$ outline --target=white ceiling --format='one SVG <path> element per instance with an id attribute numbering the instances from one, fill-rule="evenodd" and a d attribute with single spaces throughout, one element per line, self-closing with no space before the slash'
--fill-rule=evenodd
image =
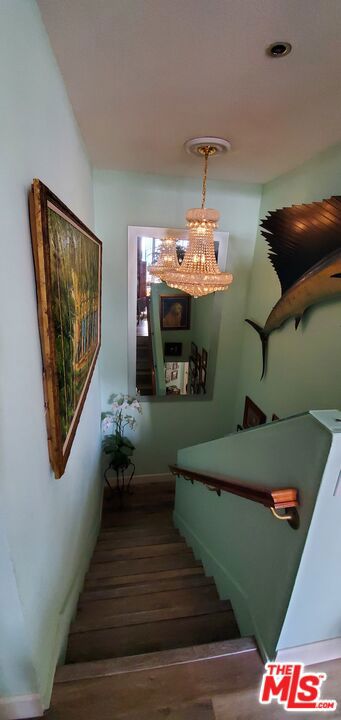
<path id="1" fill-rule="evenodd" d="M 298 165 L 316 153 L 341 139 L 341 0 L 37 0 L 89 154 L 95 167 L 185 176 L 195 176 L 201 172 L 201 162 L 185 153 L 183 146 L 184 140 L 197 135 L 216 135 L 230 139 L 233 149 L 229 155 L 212 160 L 209 169 L 210 178 L 264 182 Z M 265 55 L 265 47 L 277 40 L 291 41 L 293 52 L 287 58 L 273 59 Z"/>

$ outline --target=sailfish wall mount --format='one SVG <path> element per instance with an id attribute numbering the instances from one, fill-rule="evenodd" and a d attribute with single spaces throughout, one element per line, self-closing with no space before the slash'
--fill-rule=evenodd
<path id="1" fill-rule="evenodd" d="M 262 344 L 263 367 L 261 379 L 266 375 L 268 342 L 271 334 L 291 318 L 295 318 L 295 328 L 297 329 L 304 313 L 310 307 L 322 301 L 341 296 L 341 196 L 333 196 L 327 200 L 285 208 L 269 212 L 266 218 L 261 221 L 261 233 L 270 247 L 269 258 L 278 276 L 282 291 L 281 297 L 270 313 L 264 327 L 250 319 L 245 319 L 259 334 Z"/>

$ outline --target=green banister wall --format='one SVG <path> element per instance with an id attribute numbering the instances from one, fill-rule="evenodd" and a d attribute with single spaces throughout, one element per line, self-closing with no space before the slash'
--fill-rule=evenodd
<path id="1" fill-rule="evenodd" d="M 174 520 L 176 524 L 194 550 L 196 556 L 203 561 L 207 575 L 214 575 L 221 598 L 231 598 L 242 635 L 254 634 L 264 658 L 273 658 L 286 614 L 320 485 L 331 446 L 331 433 L 311 415 L 306 414 L 238 433 L 210 442 L 180 450 L 178 454 L 178 464 L 185 467 L 234 476 L 242 480 L 274 487 L 295 487 L 299 489 L 300 505 L 300 529 L 295 531 L 286 523 L 276 520 L 268 509 L 251 501 L 225 493 L 220 496 L 198 483 L 193 484 L 181 478 L 177 480 Z"/>

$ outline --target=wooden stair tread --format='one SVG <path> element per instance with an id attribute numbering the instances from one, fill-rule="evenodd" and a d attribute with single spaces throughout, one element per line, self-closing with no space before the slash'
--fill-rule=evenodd
<path id="1" fill-rule="evenodd" d="M 211 698 L 207 698 L 187 703 L 181 703 L 181 705 L 162 707 L 155 709 L 137 709 L 122 716 L 126 720 L 165 720 L 165 718 L 168 720 L 218 720 L 213 706 L 213 702 Z"/>
<path id="2" fill-rule="evenodd" d="M 136 540 L 137 543 L 149 537 L 158 538 L 169 537 L 171 538 L 176 537 L 183 539 L 178 531 L 172 526 L 163 527 L 158 529 L 151 528 L 131 527 L 127 526 L 126 528 L 119 527 L 115 528 L 115 532 L 111 530 L 106 531 L 102 530 L 98 539 L 98 545 L 110 542 L 114 543 L 123 540 Z"/>
<path id="3" fill-rule="evenodd" d="M 162 535 L 159 534 L 149 535 L 142 534 L 130 536 L 121 536 L 99 540 L 96 546 L 96 552 L 113 549 L 129 548 L 131 547 L 135 548 L 144 546 L 161 545 L 171 543 L 183 543 L 184 539 L 178 534 L 169 532 Z"/>
<path id="4" fill-rule="evenodd" d="M 188 588 L 170 589 L 157 592 L 143 593 L 135 593 L 130 596 L 87 601 L 79 603 L 77 617 L 83 621 L 89 617 L 101 617 L 123 612 L 134 612 L 152 609 L 156 610 L 166 607 L 172 607 L 194 603 L 205 598 L 211 600 L 218 600 L 218 594 L 215 585 L 212 583 L 196 587 L 195 592 L 192 587 Z"/>
<path id="5" fill-rule="evenodd" d="M 134 516 L 134 520 L 133 527 L 137 529 L 139 528 L 145 530 L 156 529 L 163 530 L 166 528 L 173 528 L 171 512 L 167 510 L 161 518 L 156 512 L 151 511 L 150 518 L 146 518 L 144 514 L 142 513 L 137 516 Z M 110 513 L 106 513 L 102 519 L 102 528 L 104 529 L 115 524 L 119 528 L 128 528 L 131 522 L 127 516 L 118 518 L 116 516 L 118 512 L 114 510 Z"/>
<path id="6" fill-rule="evenodd" d="M 201 704 L 218 695 L 233 693 L 249 688 L 258 688 L 264 669 L 258 653 L 254 652 L 239 652 L 234 654 L 155 668 L 145 669 L 103 677 L 95 677 L 86 681 L 80 680 L 56 683 L 52 699 L 52 720 L 79 720 L 81 707 L 88 720 L 106 720 L 110 718 L 130 720 L 146 720 L 159 717 L 154 714 L 160 711 L 160 718 L 172 717 L 167 710 L 194 705 L 199 708 Z M 232 714 L 225 716 L 230 719 L 236 717 L 231 706 Z M 248 717 L 252 717 L 253 709 L 249 707 L 250 713 Z M 173 714 L 174 720 L 179 720 L 179 716 Z"/>
<path id="7" fill-rule="evenodd" d="M 162 495 L 162 494 L 171 492 L 175 495 L 175 488 L 176 482 L 174 476 L 169 472 L 164 475 L 162 480 L 159 478 L 152 475 L 143 477 L 143 481 L 138 480 L 134 485 L 132 498 L 134 499 L 138 497 L 153 497 Z M 110 490 L 108 488 L 104 488 L 104 499 L 111 496 Z"/>
<path id="8" fill-rule="evenodd" d="M 149 507 L 148 515 L 144 509 L 134 512 L 133 518 L 129 512 L 125 514 L 118 515 L 118 511 L 114 507 L 104 515 L 103 520 L 104 528 L 115 524 L 117 528 L 123 528 L 128 527 L 145 529 L 158 528 L 162 530 L 166 527 L 173 528 L 172 515 L 171 511 L 167 508 L 161 514 L 157 506 L 154 508 Z M 116 497 L 116 502 L 120 502 L 119 501 Z"/>
<path id="9" fill-rule="evenodd" d="M 94 578 L 86 579 L 84 587 L 85 590 L 96 588 L 123 586 L 131 584 L 135 585 L 141 583 L 158 581 L 159 579 L 174 578 L 190 575 L 203 575 L 204 573 L 202 566 L 198 564 L 199 565 L 182 568 L 178 568 L 170 570 L 162 570 L 155 572 L 148 572 L 130 575 L 98 578 Z"/>
<path id="10" fill-rule="evenodd" d="M 135 514 L 140 513 L 149 514 L 153 512 L 158 513 L 165 512 L 174 502 L 174 493 L 169 491 L 157 496 L 153 495 L 147 496 L 139 496 L 136 498 L 132 499 L 131 495 L 127 496 L 126 501 L 126 506 Z M 112 505 L 113 498 L 111 496 L 110 502 L 108 502 L 108 506 L 109 512 Z M 133 502 L 133 510 L 130 503 Z"/>
<path id="11" fill-rule="evenodd" d="M 204 576 L 203 572 L 194 576 L 193 574 L 160 579 L 149 582 L 143 582 L 136 584 L 109 587 L 101 589 L 95 588 L 83 592 L 80 597 L 79 604 L 113 598 L 120 598 L 133 596 L 139 598 L 145 594 L 149 595 L 167 590 L 169 591 L 186 588 L 199 588 L 203 586 L 210 586 L 215 588 L 215 584 L 212 578 Z"/>
<path id="12" fill-rule="evenodd" d="M 110 520 L 111 526 L 124 527 L 130 526 L 135 527 L 158 525 L 162 528 L 167 524 L 173 528 L 172 513 L 173 500 L 166 500 L 165 506 L 160 508 L 158 504 L 149 503 L 147 500 L 137 508 L 132 509 L 129 505 L 129 496 L 125 496 L 125 513 L 119 511 L 119 497 L 113 493 L 111 504 L 104 510 L 103 520 Z"/>
<path id="13" fill-rule="evenodd" d="M 171 555 L 179 553 L 188 552 L 188 548 L 183 540 L 176 542 L 165 543 L 161 544 L 143 545 L 137 547 L 104 549 L 96 549 L 93 556 L 92 561 L 94 563 L 125 559 L 135 559 L 144 558 L 167 555 Z"/>
<path id="14" fill-rule="evenodd" d="M 173 665 L 179 665 L 231 655 L 250 652 L 258 652 L 254 639 L 250 636 L 222 641 L 150 653 L 141 654 L 80 663 L 73 663 L 57 667 L 55 678 L 55 683 L 71 682 L 75 680 L 88 679 L 96 677 L 103 677 L 143 670 L 153 670 L 163 667 L 169 667 Z"/>
<path id="15" fill-rule="evenodd" d="M 222 610 L 212 613 L 174 619 L 143 623 L 136 625 L 127 625 L 122 627 L 102 629 L 76 633 L 70 635 L 67 653 L 67 662 L 75 662 L 157 651 L 177 647 L 183 647 L 204 642 L 212 642 L 237 637 L 239 634 L 232 610 Z"/>
<path id="16" fill-rule="evenodd" d="M 157 529 L 152 526 L 148 526 L 145 528 L 140 524 L 141 516 L 139 515 L 135 524 L 134 517 L 129 510 L 126 512 L 130 514 L 130 523 L 123 525 L 115 522 L 112 526 L 101 527 L 99 537 L 100 540 L 102 536 L 108 537 L 112 537 L 119 534 L 128 535 L 137 534 L 143 532 L 154 534 L 158 532 L 161 534 L 171 532 L 179 533 L 179 530 L 173 525 L 171 514 L 169 515 L 167 524 L 166 526 L 162 525 Z M 108 514 L 112 514 L 113 512 L 112 508 L 108 510 Z"/>
<path id="17" fill-rule="evenodd" d="M 198 561 L 196 561 L 191 550 L 187 549 L 181 554 L 175 554 L 164 557 L 163 556 L 157 557 L 128 560 L 120 560 L 97 563 L 91 565 L 87 575 L 88 579 L 122 576 L 125 575 L 133 575 L 145 572 L 155 572 L 165 570 L 171 570 L 179 568 L 195 567 L 201 565 Z"/>
<path id="18" fill-rule="evenodd" d="M 217 599 L 209 599 L 205 598 L 192 599 L 192 603 L 174 605 L 148 609 L 114 613 L 107 615 L 91 615 L 84 618 L 80 615 L 71 626 L 70 633 L 73 634 L 107 628 L 112 628 L 143 624 L 147 623 L 209 614 L 231 609 L 230 603 L 221 601 Z"/>

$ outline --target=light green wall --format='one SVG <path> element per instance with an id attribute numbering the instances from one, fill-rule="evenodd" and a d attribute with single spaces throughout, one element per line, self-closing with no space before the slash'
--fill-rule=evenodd
<path id="1" fill-rule="evenodd" d="M 208 362 L 213 359 L 210 351 L 212 351 L 212 336 L 214 320 L 214 302 L 215 298 L 213 294 L 200 298 L 194 301 L 193 306 L 192 319 L 191 323 L 193 339 L 197 346 L 199 353 L 202 353 L 203 346 L 208 353 Z"/>
<path id="2" fill-rule="evenodd" d="M 0 667 L 7 667 L 7 672 L 0 673 L 0 696 L 38 693 L 47 701 L 56 659 L 63 643 L 81 579 L 88 560 L 98 523 L 100 502 L 99 461 L 99 376 L 95 371 L 68 463 L 65 475 L 56 481 L 49 466 L 45 420 L 40 343 L 38 330 L 35 287 L 28 214 L 28 190 L 34 177 L 38 177 L 46 184 L 89 225 L 93 224 L 92 173 L 37 6 L 32 0 L 2 0 L 0 31 L 1 143 L 0 184 L 1 210 L 0 216 L 2 249 L 0 270 L 1 316 L 1 362 L 0 385 L 1 396 L 0 477 L 1 514 L 0 521 L 0 585 L 1 589 L 0 636 Z"/>
<path id="3" fill-rule="evenodd" d="M 266 413 L 270 420 L 273 412 L 282 417 L 312 408 L 316 409 L 340 406 L 341 402 L 341 303 L 340 299 L 316 306 L 308 311 L 296 332 L 294 328 L 294 321 L 290 321 L 281 329 L 272 334 L 269 341 L 268 371 L 265 378 L 261 383 L 261 343 L 255 331 L 245 324 L 242 362 L 236 411 L 235 422 L 241 422 L 245 395 L 249 395 Z M 319 155 L 295 170 L 264 186 L 259 217 L 264 218 L 267 212 L 294 204 L 309 203 L 341 193 L 341 144 Z M 264 325 L 268 315 L 280 296 L 280 286 L 275 272 L 267 256 L 268 246 L 258 231 L 246 316 Z"/>
<path id="4" fill-rule="evenodd" d="M 330 431 L 310 415 L 302 415 L 185 449 L 178 452 L 178 464 L 182 467 L 226 475 L 267 487 L 296 487 L 299 493 L 300 528 L 294 531 L 287 523 L 274 519 L 270 511 L 261 505 L 228 493 L 222 493 L 220 497 L 201 484 L 179 479 L 176 487 L 175 522 L 198 557 L 202 560 L 207 574 L 214 576 L 221 597 L 231 599 L 242 635 L 254 634 L 264 658 L 273 659 L 291 596 L 320 486 L 329 456 L 332 440 Z M 304 591 L 304 584 L 300 586 L 299 598 L 301 602 L 300 619 L 304 616 L 305 605 L 311 603 L 315 610 L 309 613 L 309 633 L 305 624 L 307 643 L 323 639 L 327 624 L 336 637 L 339 633 L 339 578 L 332 582 L 338 593 L 328 605 L 333 607 L 333 613 L 318 624 L 311 621 L 325 605 L 324 601 L 317 608 L 311 594 Z M 338 479 L 335 471 L 332 483 L 328 483 L 327 500 L 330 518 L 335 518 L 340 506 L 339 498 L 333 498 L 331 487 Z M 335 525 L 335 531 L 330 527 L 332 542 L 336 541 L 332 564 L 332 572 L 337 567 L 339 531 Z M 328 545 L 322 537 L 319 560 L 328 561 Z M 286 637 L 292 639 L 293 618 L 286 626 Z M 318 598 L 326 597 L 327 586 L 325 582 Z M 319 542 L 318 529 L 315 529 L 315 549 Z M 310 562 L 309 570 L 311 582 L 313 566 Z"/>
<path id="5" fill-rule="evenodd" d="M 235 281 L 224 297 L 214 397 L 213 401 L 201 400 L 157 401 L 144 404 L 144 414 L 135 438 L 137 447 L 136 457 L 138 473 L 165 471 L 169 462 L 175 461 L 178 448 L 222 435 L 230 430 L 233 422 L 236 380 L 240 365 L 240 356 L 247 289 L 259 214 L 260 186 L 211 181 L 208 185 L 208 204 L 221 210 L 220 230 L 229 231 L 228 268 L 235 274 Z M 196 206 L 200 199 L 200 179 L 173 178 L 109 171 L 94 171 L 95 227 L 104 244 L 103 269 L 103 343 L 100 363 L 102 402 L 104 408 L 110 393 L 127 389 L 127 256 L 128 250 L 127 233 L 128 225 L 171 227 L 184 227 L 186 209 Z"/>

